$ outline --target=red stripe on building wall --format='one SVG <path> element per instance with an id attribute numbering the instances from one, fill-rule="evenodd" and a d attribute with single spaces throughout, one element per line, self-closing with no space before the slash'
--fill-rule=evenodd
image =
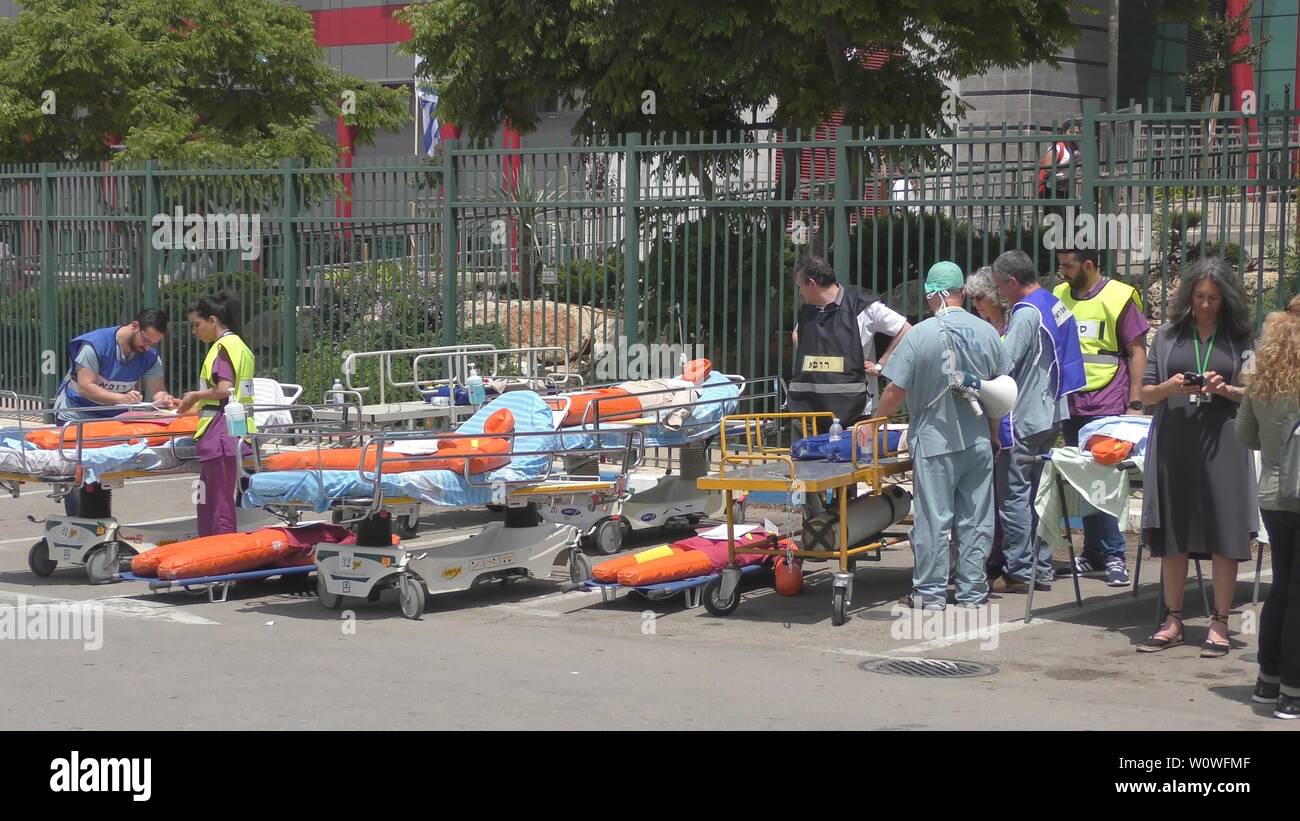
<path id="1" fill-rule="evenodd" d="M 317 44 L 323 47 L 386 44 L 404 42 L 412 38 L 412 30 L 405 24 L 393 19 L 394 14 L 408 4 L 381 5 L 314 11 L 309 12 L 315 22 Z"/>

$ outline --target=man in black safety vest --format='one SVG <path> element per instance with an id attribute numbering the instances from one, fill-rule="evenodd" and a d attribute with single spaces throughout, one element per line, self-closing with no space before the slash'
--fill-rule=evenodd
<path id="1" fill-rule="evenodd" d="M 795 276 L 802 301 L 794 334 L 796 349 L 795 369 L 788 385 L 788 407 L 791 412 L 832 411 L 844 427 L 874 412 L 879 403 L 878 376 L 895 348 L 912 327 L 905 317 L 890 308 L 875 294 L 855 286 L 839 284 L 832 268 L 822 259 L 810 256 L 802 260 L 796 269 Z M 878 332 L 894 338 L 877 362 L 875 336 Z M 818 421 L 818 433 L 829 427 L 829 420 Z"/>

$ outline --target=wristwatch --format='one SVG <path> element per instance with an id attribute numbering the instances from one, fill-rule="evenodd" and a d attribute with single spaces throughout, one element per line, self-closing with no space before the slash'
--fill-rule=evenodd
<path id="1" fill-rule="evenodd" d="M 1128 407 L 1129 410 L 1142 410 L 1144 407 L 1143 401 L 1135 399 L 1129 402 Z"/>

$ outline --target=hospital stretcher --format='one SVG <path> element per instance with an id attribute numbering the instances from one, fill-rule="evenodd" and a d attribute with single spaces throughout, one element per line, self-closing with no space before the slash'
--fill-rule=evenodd
<path id="1" fill-rule="evenodd" d="M 714 592 L 709 589 L 721 585 L 722 573 L 714 573 L 676 580 L 643 585 L 627 586 L 616 583 L 604 583 L 593 580 L 584 581 L 583 585 L 586 589 L 600 592 L 603 602 L 613 602 L 621 593 L 636 593 L 651 601 L 661 601 L 669 599 L 678 594 L 683 594 L 688 608 L 698 607 L 705 599 L 705 594 Z M 764 564 L 751 564 L 739 568 L 741 576 L 757 574 L 770 568 Z"/>
<path id="2" fill-rule="evenodd" d="M 16 497 L 24 484 L 45 484 L 51 487 L 50 498 L 59 501 L 74 493 L 77 503 L 75 517 L 57 513 L 42 520 L 29 516 L 31 522 L 43 525 L 43 537 L 33 544 L 27 557 L 30 570 L 40 576 L 50 576 L 61 563 L 84 566 L 89 580 L 97 585 L 117 580 L 120 560 L 158 545 L 184 540 L 197 535 L 197 520 L 140 525 L 119 522 L 112 511 L 113 492 L 138 479 L 199 473 L 199 464 L 191 426 L 177 424 L 184 421 L 149 404 L 125 407 L 126 413 L 116 419 L 137 422 L 148 434 L 99 433 L 107 420 L 87 419 L 69 422 L 59 432 L 46 425 L 28 427 L 20 416 L 18 426 L 0 431 L 0 488 Z M 301 387 L 258 378 L 254 382 L 255 399 L 276 399 L 285 405 L 253 405 L 255 419 L 270 430 L 277 429 L 301 395 Z M 237 515 L 240 528 L 252 528 L 277 521 L 266 513 L 240 510 Z M 54 441 L 55 447 L 35 447 L 29 439 L 38 431 Z M 45 420 L 53 420 L 57 412 L 49 406 L 24 413 Z M 82 411 L 91 418 L 102 409 L 91 408 Z M 104 414 L 124 411 L 120 408 L 102 408 Z"/>
<path id="3" fill-rule="evenodd" d="M 118 574 L 122 581 L 147 582 L 150 592 L 166 592 L 176 590 L 206 594 L 210 602 L 217 603 L 226 602 L 231 588 L 241 582 L 262 581 L 274 578 L 300 580 L 315 572 L 316 568 L 314 564 L 280 567 L 256 570 L 172 580 L 138 576 L 128 571 Z"/>
<path id="4" fill-rule="evenodd" d="M 885 417 L 863 420 L 844 432 L 853 438 L 851 457 L 848 462 L 800 461 L 793 458 L 789 447 L 765 445 L 764 431 L 771 422 L 779 425 L 794 422 L 807 437 L 815 430 L 819 416 L 829 422 L 834 415 L 826 412 L 780 413 L 730 416 L 723 419 L 721 464 L 718 472 L 697 479 L 700 488 L 724 492 L 726 500 L 729 566 L 723 569 L 717 583 L 705 590 L 705 606 L 716 615 L 729 615 L 741 603 L 738 588 L 741 570 L 734 561 L 737 553 L 795 558 L 830 559 L 839 562 L 832 584 L 832 624 L 843 625 L 852 596 L 853 569 L 858 560 L 866 559 L 886 546 L 907 540 L 904 536 L 890 534 L 884 529 L 852 544 L 849 537 L 849 490 L 865 482 L 869 495 L 887 498 L 894 483 L 913 467 L 911 457 L 885 447 L 871 447 L 869 456 L 860 450 L 858 442 L 879 442 L 888 421 Z M 737 550 L 731 504 L 735 492 L 776 491 L 789 496 L 791 509 L 802 504 L 804 494 L 834 493 L 836 512 L 830 519 L 835 525 L 813 534 L 813 544 L 807 544 L 808 529 L 786 535 L 802 540 L 799 550 L 747 547 Z M 742 428 L 739 438 L 731 434 L 733 422 Z"/>
<path id="5" fill-rule="evenodd" d="M 335 609 L 351 596 L 372 598 L 385 587 L 396 587 L 404 616 L 420 618 L 427 595 L 468 589 L 485 581 L 552 576 L 558 566 L 572 584 L 590 578 L 591 564 L 580 548 L 577 527 L 541 521 L 536 508 L 547 503 L 571 506 L 608 504 L 626 495 L 626 478 L 640 451 L 635 430 L 603 432 L 591 447 L 580 447 L 555 430 L 552 409 L 530 390 L 503 394 L 479 409 L 456 433 L 364 432 L 361 459 L 356 470 L 303 469 L 253 472 L 244 501 L 285 517 L 302 510 L 331 511 L 334 523 L 353 526 L 357 545 L 320 544 L 316 546 L 317 588 L 322 604 Z M 515 430 L 503 436 L 510 441 L 507 465 L 478 475 L 467 468 L 472 455 L 464 455 L 466 470 L 384 471 L 385 453 L 401 448 L 434 447 L 445 442 L 485 436 L 481 425 L 502 407 L 513 411 Z M 394 518 L 418 517 L 420 505 L 459 508 L 499 503 L 504 509 L 504 521 L 490 523 L 481 533 L 453 544 L 416 548 L 392 544 Z M 565 456 L 617 460 L 618 475 L 607 477 L 574 474 L 559 465 Z"/>
<path id="6" fill-rule="evenodd" d="M 775 377 L 752 379 L 712 372 L 698 388 L 698 398 L 689 402 L 674 402 L 629 416 L 623 397 L 595 398 L 582 408 L 580 423 L 564 425 L 560 430 L 575 437 L 567 441 L 592 443 L 601 431 L 637 429 L 646 448 L 668 449 L 669 467 L 662 473 L 638 472 L 629 477 L 629 498 L 621 504 L 621 513 L 608 509 L 544 508 L 541 515 L 548 520 L 573 524 L 580 528 L 588 545 L 604 555 L 616 554 L 632 532 L 661 527 L 690 527 L 705 519 L 721 519 L 725 502 L 721 493 L 702 490 L 694 481 L 708 472 L 708 453 L 720 433 L 722 418 L 738 411 L 743 403 L 755 408 L 768 399 L 779 406 L 779 384 Z M 740 521 L 745 517 L 744 496 L 733 499 L 733 517 Z M 681 392 L 672 388 L 631 395 L 633 399 Z M 670 415 L 681 417 L 675 425 L 665 425 L 663 420 Z M 545 399 L 554 405 L 563 394 Z M 603 386 L 592 386 L 583 390 L 600 390 Z M 676 469 L 671 466 L 675 455 Z"/>
<path id="7" fill-rule="evenodd" d="M 341 365 L 342 390 L 326 392 L 335 407 L 322 410 L 320 419 L 337 423 L 346 419 L 364 428 L 404 427 L 415 431 L 417 424 L 429 423 L 436 428 L 454 427 L 474 414 L 476 407 L 455 402 L 456 388 L 464 389 L 469 366 L 472 362 L 486 379 L 509 373 L 515 386 L 535 390 L 554 389 L 582 381 L 578 376 L 570 373 L 567 349 L 549 346 L 500 348 L 485 343 L 349 353 Z M 550 357 L 561 362 L 556 374 L 534 375 L 536 361 Z M 448 395 L 448 403 L 438 402 L 433 395 L 441 390 Z M 398 370 L 411 372 L 412 379 L 399 379 L 394 375 Z"/>

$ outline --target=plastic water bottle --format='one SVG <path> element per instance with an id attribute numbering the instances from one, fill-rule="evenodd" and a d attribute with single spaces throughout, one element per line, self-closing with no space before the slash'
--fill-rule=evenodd
<path id="1" fill-rule="evenodd" d="M 341 380 L 336 378 L 330 391 L 326 404 L 343 404 L 344 400 L 341 392 L 344 388 Z"/>
<path id="2" fill-rule="evenodd" d="M 843 437 L 843 429 L 841 424 L 838 419 L 835 419 L 829 428 L 828 443 L 826 450 L 828 460 L 834 462 L 842 461 L 839 451 L 839 444 Z"/>
<path id="3" fill-rule="evenodd" d="M 237 438 L 247 436 L 248 432 L 245 407 L 238 399 L 234 388 L 230 388 L 228 401 L 224 411 L 228 435 Z"/>
<path id="4" fill-rule="evenodd" d="M 474 363 L 469 363 L 469 375 L 466 381 L 469 397 L 470 404 L 476 407 L 482 405 L 485 401 L 485 394 L 484 379 L 478 374 Z"/>

